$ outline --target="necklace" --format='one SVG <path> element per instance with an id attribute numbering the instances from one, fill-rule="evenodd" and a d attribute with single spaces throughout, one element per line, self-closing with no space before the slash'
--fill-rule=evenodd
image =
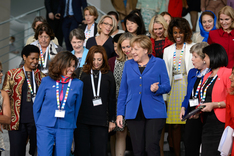
<path id="1" fill-rule="evenodd" d="M 99 72 L 95 74 L 93 71 L 94 78 L 97 78 L 99 73 Z"/>
<path id="2" fill-rule="evenodd" d="M 137 65 L 140 67 L 146 67 L 147 64 L 143 65 Z"/>

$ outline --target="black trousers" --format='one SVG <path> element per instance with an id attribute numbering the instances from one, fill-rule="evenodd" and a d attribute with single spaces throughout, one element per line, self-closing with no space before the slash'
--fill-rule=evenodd
<path id="1" fill-rule="evenodd" d="M 78 123 L 74 133 L 75 147 L 75 156 L 106 156 L 107 147 L 108 137 L 108 127 L 100 126 L 90 125 L 79 123 Z"/>
<path id="2" fill-rule="evenodd" d="M 53 31 L 55 34 L 55 36 L 58 40 L 59 45 L 62 46 L 63 38 L 62 25 L 62 21 L 63 20 L 54 18 L 54 20 L 49 19 L 49 16 L 48 18 L 47 16 L 47 21 L 53 30 Z M 48 16 L 48 14 L 46 15 Z"/>
<path id="3" fill-rule="evenodd" d="M 134 156 L 145 156 L 145 154 L 148 156 L 160 156 L 160 151 L 159 142 L 161 137 L 161 133 L 166 121 L 166 119 L 165 118 L 151 119 L 147 119 L 143 117 L 139 120 L 134 120 L 136 119 L 131 120 L 127 120 L 127 124 L 130 132 L 132 145 L 134 154 Z"/>
<path id="4" fill-rule="evenodd" d="M 201 143 L 202 133 L 202 123 L 200 117 L 197 119 L 189 119 L 186 121 L 185 130 L 184 138 L 185 150 L 185 156 L 199 156 L 200 147 Z"/>
<path id="5" fill-rule="evenodd" d="M 29 136 L 30 148 L 29 153 L 30 155 L 34 155 L 36 150 L 36 129 L 34 121 L 33 123 L 20 123 L 19 126 L 19 130 L 8 131 L 10 143 L 10 156 L 25 156 L 26 150 L 26 143 Z"/>

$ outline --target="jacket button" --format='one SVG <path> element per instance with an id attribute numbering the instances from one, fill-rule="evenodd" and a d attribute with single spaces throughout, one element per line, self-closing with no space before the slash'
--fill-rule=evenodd
<path id="1" fill-rule="evenodd" d="M 142 79 L 142 77 L 139 78 Z"/>
<path id="2" fill-rule="evenodd" d="M 138 93 L 141 94 L 141 92 Z"/>
<path id="3" fill-rule="evenodd" d="M 138 85 L 141 86 L 142 86 L 142 84 Z"/>

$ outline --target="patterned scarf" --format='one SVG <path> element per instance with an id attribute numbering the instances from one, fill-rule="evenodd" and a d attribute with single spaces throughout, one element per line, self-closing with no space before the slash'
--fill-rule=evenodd
<path id="1" fill-rule="evenodd" d="M 60 82 L 63 83 L 68 83 L 70 79 L 70 77 L 68 77 L 61 75 L 61 79 Z"/>

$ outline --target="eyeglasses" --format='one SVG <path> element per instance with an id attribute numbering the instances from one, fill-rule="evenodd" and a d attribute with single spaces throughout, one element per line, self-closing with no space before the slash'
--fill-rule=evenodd
<path id="1" fill-rule="evenodd" d="M 102 22 L 104 25 L 108 26 L 113 27 L 113 25 L 108 23 Z"/>

